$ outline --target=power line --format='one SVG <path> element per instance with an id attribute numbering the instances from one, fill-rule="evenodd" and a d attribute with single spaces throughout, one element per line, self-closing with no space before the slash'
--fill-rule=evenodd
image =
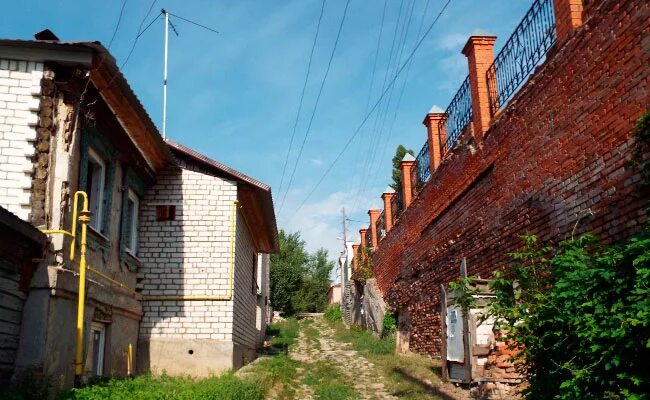
<path id="1" fill-rule="evenodd" d="M 130 50 L 125 60 L 121 65 L 119 69 L 121 70 L 126 64 L 129 60 L 135 48 L 139 38 L 158 18 L 160 16 L 156 16 L 147 26 L 143 31 L 142 27 L 146 19 L 148 18 L 157 0 L 153 0 L 146 14 L 141 21 L 135 38 L 134 39 Z"/>
<path id="2" fill-rule="evenodd" d="M 299 117 L 301 112 L 307 85 L 310 74 L 311 66 L 319 32 L 326 2 L 326 0 L 323 0 L 320 13 L 317 24 L 316 31 L 308 60 L 307 70 L 300 97 L 298 108 L 293 126 L 291 137 L 284 164 L 283 166 L 280 184 L 278 190 L 278 194 L 281 193 L 287 166 L 299 120 Z"/>
<path id="3" fill-rule="evenodd" d="M 429 34 L 452 0 L 447 0 L 439 12 L 434 20 L 429 26 L 421 38 L 417 43 L 404 63 L 399 69 L 391 81 L 389 85 L 383 92 L 372 108 L 363 119 L 360 124 L 328 167 L 324 173 L 293 214 L 294 216 L 303 207 L 340 159 L 356 136 L 363 127 L 371 115 L 377 107 L 390 88 L 392 87 L 399 76 L 413 57 L 415 53 Z"/>
<path id="4" fill-rule="evenodd" d="M 332 63 L 340 38 L 343 27 L 346 17 L 350 2 L 350 0 L 347 0 L 339 26 L 337 34 L 324 76 L 321 83 L 307 128 L 295 163 L 285 192 L 278 213 L 281 213 L 287 195 L 291 187 L 295 173 L 304 149 L 305 144 L 311 130 L 312 125 L 318 106 L 325 84 L 331 68 Z"/>
<path id="5" fill-rule="evenodd" d="M 109 50 L 115 38 L 120 25 L 125 7 L 128 0 L 123 0 L 120 10 L 117 22 L 111 38 L 108 44 L 108 48 Z"/>

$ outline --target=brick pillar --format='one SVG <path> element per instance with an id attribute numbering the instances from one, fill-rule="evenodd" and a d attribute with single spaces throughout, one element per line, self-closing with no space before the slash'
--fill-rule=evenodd
<path id="1" fill-rule="evenodd" d="M 402 198 L 405 210 L 409 206 L 412 200 L 412 188 L 411 173 L 416 164 L 416 159 L 412 155 L 407 153 L 402 160 L 400 164 L 401 171 L 402 177 Z"/>
<path id="2" fill-rule="evenodd" d="M 359 230 L 360 236 L 360 242 L 361 258 L 362 262 L 366 258 L 366 254 L 363 250 L 369 247 L 369 245 L 366 241 L 366 233 L 368 229 L 364 228 Z"/>
<path id="3" fill-rule="evenodd" d="M 553 0 L 553 4 L 556 22 L 556 29 L 558 42 L 562 41 L 566 38 L 578 27 L 582 24 L 582 15 L 583 7 L 582 0 Z"/>
<path id="4" fill-rule="evenodd" d="M 470 92 L 471 90 L 473 131 L 476 138 L 479 143 L 490 126 L 492 116 L 490 111 L 489 102 L 489 97 L 486 73 L 488 69 L 494 61 L 494 45 L 496 38 L 495 36 L 471 36 L 462 51 L 468 61 Z"/>
<path id="5" fill-rule="evenodd" d="M 368 212 L 370 219 L 370 224 L 369 228 L 371 233 L 371 242 L 372 242 L 370 247 L 375 248 L 377 247 L 378 241 L 378 234 L 376 227 L 376 223 L 379 218 L 381 211 L 380 209 L 372 209 L 374 210 L 369 210 Z"/>
<path id="6" fill-rule="evenodd" d="M 360 245 L 356 244 L 352 246 L 353 252 L 353 269 L 356 269 L 357 265 L 357 259 Z"/>
<path id="7" fill-rule="evenodd" d="M 391 186 L 387 187 L 382 195 L 382 199 L 384 204 L 384 211 L 385 229 L 387 234 L 391 230 L 393 222 L 392 207 L 391 203 L 393 198 L 396 196 L 395 190 Z"/>
<path id="8" fill-rule="evenodd" d="M 446 113 L 428 113 L 424 119 L 423 122 L 427 129 L 427 138 L 429 147 L 430 167 L 432 173 L 436 170 L 440 163 L 442 157 L 446 150 L 446 145 L 447 141 L 445 125 Z"/>

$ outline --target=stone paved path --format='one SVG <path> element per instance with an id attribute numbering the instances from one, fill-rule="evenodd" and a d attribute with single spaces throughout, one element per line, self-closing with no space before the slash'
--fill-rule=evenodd
<path id="1" fill-rule="evenodd" d="M 351 384 L 359 399 L 375 399 L 379 400 L 388 399 L 398 399 L 386 392 L 379 373 L 374 365 L 364 357 L 352 349 L 349 344 L 339 342 L 334 339 L 334 332 L 322 318 L 315 318 L 311 326 L 319 332 L 317 340 L 307 337 L 302 328 L 297 344 L 291 347 L 289 355 L 293 359 L 304 363 L 304 368 L 298 368 L 293 387 L 297 388 L 295 399 L 314 399 L 313 388 L 303 382 L 311 365 L 317 362 L 323 361 L 334 367 L 345 377 L 345 381 Z"/>

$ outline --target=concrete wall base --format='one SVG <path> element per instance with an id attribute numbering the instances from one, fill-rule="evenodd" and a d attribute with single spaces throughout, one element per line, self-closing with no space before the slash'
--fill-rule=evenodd
<path id="1" fill-rule="evenodd" d="M 174 376 L 187 375 L 198 378 L 205 377 L 237 367 L 233 364 L 234 342 L 228 341 L 205 339 L 161 338 L 152 337 L 139 340 L 138 348 L 137 367 L 139 373 L 150 372 L 155 375 L 166 374 Z"/>

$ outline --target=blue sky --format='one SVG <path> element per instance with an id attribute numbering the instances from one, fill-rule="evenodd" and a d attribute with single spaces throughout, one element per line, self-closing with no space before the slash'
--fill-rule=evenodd
<path id="1" fill-rule="evenodd" d="M 403 20 L 413 13 L 406 31 L 402 63 L 413 47 L 423 14 L 425 31 L 443 6 L 444 0 L 388 0 L 372 93 L 370 89 L 384 0 L 352 0 L 334 59 L 297 172 L 278 221 L 279 227 L 301 232 L 310 250 L 325 246 L 334 258 L 341 249 L 341 206 L 349 212 L 350 236 L 358 240 L 358 229 L 368 221 L 367 209 L 381 207 L 380 195 L 390 181 L 391 159 L 395 147 L 401 143 L 417 152 L 426 140 L 422 119 L 433 106 L 445 109 L 467 72 L 462 48 L 471 33 L 498 35 L 497 52 L 533 1 L 452 1 L 413 58 L 411 67 L 397 80 L 382 130 L 374 115 L 303 208 L 297 209 L 365 116 L 368 102 L 375 104 L 386 72 L 395 27 L 402 8 L 395 49 L 399 49 Z M 163 7 L 171 12 L 219 30 L 216 35 L 171 17 L 181 36 L 170 36 L 168 111 L 168 136 L 272 186 L 278 207 L 283 195 L 278 189 L 322 0 L 268 1 L 159 1 L 153 6 L 152 17 Z M 0 37 L 27 39 L 47 26 L 63 40 L 96 40 L 108 45 L 123 1 L 36 1 L 24 0 L 5 3 L 0 20 Z M 162 96 L 163 21 L 159 19 L 141 37 L 123 72 L 157 125 L 161 126 Z M 327 0 L 288 172 L 294 164 L 337 33 L 346 0 Z M 121 65 L 130 49 L 140 24 L 150 6 L 151 0 L 128 0 L 111 51 Z M 359 190 L 361 180 L 367 182 L 363 191 Z M 387 74 L 393 77 L 395 61 Z"/>

